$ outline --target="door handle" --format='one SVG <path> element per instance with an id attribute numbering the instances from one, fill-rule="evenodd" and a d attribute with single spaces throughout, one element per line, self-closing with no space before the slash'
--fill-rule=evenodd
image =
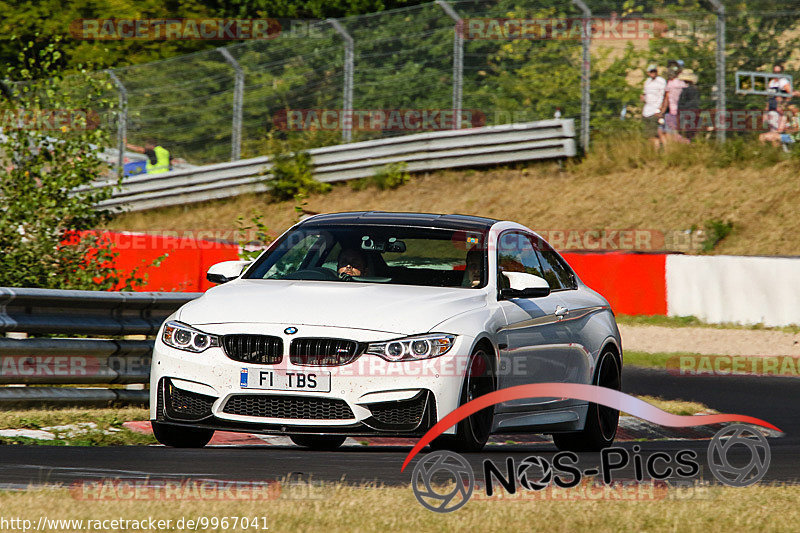
<path id="1" fill-rule="evenodd" d="M 559 320 L 564 318 L 564 317 L 569 315 L 569 309 L 559 305 L 560 306 L 557 306 L 555 311 L 554 314 Z"/>

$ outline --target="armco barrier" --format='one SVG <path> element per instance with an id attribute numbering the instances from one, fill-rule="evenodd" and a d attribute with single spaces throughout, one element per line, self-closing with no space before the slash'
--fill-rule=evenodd
<path id="1" fill-rule="evenodd" d="M 127 335 L 154 335 L 165 319 L 184 303 L 198 297 L 200 293 L 109 292 L 20 288 L 0 288 L 0 333 L 15 332 L 41 335 L 54 334 L 118 336 Z M 147 383 L 149 379 L 149 364 L 153 340 L 66 338 L 35 338 L 0 338 L 0 384 L 92 384 Z M 25 405 L 47 403 L 92 405 L 115 401 L 147 403 L 147 391 L 96 388 L 38 387 L 1 387 L 0 392 L 0 405 Z"/>
<path id="2" fill-rule="evenodd" d="M 426 171 L 461 167 L 500 164 L 543 159 L 573 157 L 576 153 L 574 119 L 562 119 L 455 130 L 438 131 L 317 148 L 309 150 L 315 168 L 314 177 L 321 182 L 333 182 L 368 177 L 387 164 L 405 162 L 410 172 Z M 119 189 L 115 190 L 111 198 L 101 203 L 100 207 L 119 208 L 131 211 L 170 206 L 230 197 L 246 193 L 261 192 L 268 190 L 267 178 L 271 167 L 269 156 L 164 173 L 139 175 L 126 178 Z M 104 182 L 106 186 L 116 182 Z"/>

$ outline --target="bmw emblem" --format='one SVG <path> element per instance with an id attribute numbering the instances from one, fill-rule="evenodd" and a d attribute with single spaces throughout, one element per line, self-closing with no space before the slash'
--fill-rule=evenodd
<path id="1" fill-rule="evenodd" d="M 289 335 L 293 335 L 297 333 L 298 331 L 299 330 L 295 327 L 287 327 L 284 331 L 285 334 Z"/>

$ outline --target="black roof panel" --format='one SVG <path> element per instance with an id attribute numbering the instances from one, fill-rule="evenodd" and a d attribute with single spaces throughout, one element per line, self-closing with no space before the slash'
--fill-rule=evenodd
<path id="1" fill-rule="evenodd" d="M 436 214 L 369 211 L 367 212 L 348 212 L 317 215 L 308 219 L 306 223 L 310 225 L 327 224 L 362 225 L 393 225 L 423 227 L 460 230 L 486 230 L 499 220 L 469 215 L 447 214 Z"/>

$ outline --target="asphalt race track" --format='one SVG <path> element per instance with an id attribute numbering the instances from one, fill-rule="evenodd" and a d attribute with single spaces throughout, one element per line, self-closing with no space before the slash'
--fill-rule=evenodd
<path id="1" fill-rule="evenodd" d="M 406 446 L 348 448 L 335 452 L 313 452 L 290 446 L 262 446 L 218 447 L 195 450 L 172 449 L 161 447 L 89 447 L 5 446 L 0 449 L 0 487 L 26 487 L 32 484 L 68 484 L 80 480 L 97 480 L 103 478 L 196 478 L 226 480 L 257 480 L 280 479 L 290 475 L 294 478 L 356 483 L 377 481 L 386 484 L 405 484 L 411 480 L 411 467 L 401 473 L 400 467 L 410 448 Z M 794 378 L 726 377 L 674 377 L 663 371 L 628 368 L 623 373 L 623 391 L 631 393 L 699 401 L 722 412 L 756 416 L 774 424 L 785 432 L 783 436 L 770 439 L 772 462 L 764 480 L 800 481 L 800 381 Z M 491 446 L 481 453 L 466 456 L 476 472 L 481 472 L 483 459 L 488 458 L 501 465 L 508 455 L 520 460 L 530 455 L 552 456 L 557 450 L 549 443 Z M 674 452 L 681 449 L 691 449 L 697 452 L 700 464 L 705 468 L 708 440 L 669 440 L 620 444 L 627 449 L 639 444 L 643 457 L 655 451 Z M 590 468 L 599 464 L 599 454 L 582 454 L 580 468 Z M 743 448 L 741 461 L 749 461 L 749 451 Z M 620 472 L 621 477 L 632 477 L 632 469 Z M 714 477 L 707 472 L 702 477 L 711 481 Z M 735 463 L 737 454 L 730 456 Z"/>

